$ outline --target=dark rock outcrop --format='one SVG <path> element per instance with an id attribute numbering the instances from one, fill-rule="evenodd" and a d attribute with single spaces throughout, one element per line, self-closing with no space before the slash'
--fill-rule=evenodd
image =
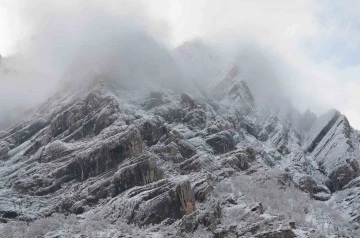
<path id="1" fill-rule="evenodd" d="M 328 175 L 328 176 L 331 181 L 328 185 L 329 188 L 332 192 L 340 190 L 352 180 L 360 175 L 360 169 L 357 161 L 353 161 L 352 163 L 341 166 L 337 168 Z"/>
<path id="2" fill-rule="evenodd" d="M 190 97 L 187 93 L 182 93 L 181 96 L 181 100 L 183 101 L 181 101 L 184 105 L 185 106 L 190 110 L 197 109 L 198 107 L 198 106 L 194 99 Z"/>
<path id="3" fill-rule="evenodd" d="M 127 191 L 120 203 L 114 202 L 109 209 L 105 210 L 105 215 L 112 220 L 113 219 L 118 219 L 119 216 L 123 217 L 129 221 L 140 225 L 157 224 L 167 219 L 173 220 L 174 221 L 181 218 L 185 215 L 188 215 L 195 211 L 195 199 L 193 190 L 191 188 L 189 181 L 171 182 L 167 180 L 161 180 L 161 181 L 141 187 L 131 189 Z"/>
<path id="4" fill-rule="evenodd" d="M 131 165 L 122 168 L 115 173 L 111 181 L 111 185 L 114 191 L 113 190 L 112 196 L 115 196 L 126 190 L 135 186 L 139 186 L 144 185 L 160 180 L 164 178 L 164 172 L 158 168 L 154 159 L 146 159 Z"/>
<path id="5" fill-rule="evenodd" d="M 10 150 L 9 146 L 8 145 L 5 141 L 0 141 L 0 160 L 4 160 L 8 158 L 8 153 Z"/>
<path id="6" fill-rule="evenodd" d="M 313 155 L 315 160 L 319 165 L 321 172 L 327 176 L 330 180 L 326 185 L 333 192 L 340 190 L 353 179 L 360 175 L 360 170 L 357 152 L 353 147 L 353 142 L 351 136 L 353 130 L 350 125 L 346 117 L 342 115 L 337 111 L 332 110 L 318 119 L 308 133 L 309 133 L 307 140 L 308 145 L 306 147 L 307 151 Z"/>
<path id="7" fill-rule="evenodd" d="M 227 131 L 222 131 L 224 132 L 215 133 L 217 134 L 212 135 L 206 139 L 206 143 L 212 147 L 214 152 L 214 154 L 222 154 L 226 153 L 235 149 L 235 142 L 231 132 Z"/>
<path id="8" fill-rule="evenodd" d="M 319 133 L 314 139 L 309 146 L 308 145 L 307 151 L 311 153 L 319 143 L 334 125 L 341 115 L 339 112 L 335 112 L 333 116 L 321 130 Z"/>
<path id="9" fill-rule="evenodd" d="M 255 237 L 260 238 L 292 238 L 296 237 L 295 233 L 290 229 L 282 229 L 284 230 L 280 230 L 274 231 L 266 232 L 259 234 L 255 235 Z"/>
<path id="10" fill-rule="evenodd" d="M 149 146 L 156 144 L 160 139 L 160 138 L 168 133 L 168 129 L 167 128 L 164 124 L 164 122 L 157 118 L 152 118 L 154 119 L 146 121 L 138 128 L 140 128 L 141 136 L 143 141 Z"/>
<path id="11" fill-rule="evenodd" d="M 301 178 L 298 185 L 300 189 L 309 193 L 311 197 L 317 200 L 325 201 L 331 198 L 331 193 L 329 189 L 326 186 L 317 184 L 315 180 L 309 176 L 305 176 Z"/>
<path id="12" fill-rule="evenodd" d="M 199 181 L 194 184 L 193 188 L 195 195 L 195 199 L 200 202 L 204 202 L 209 196 L 210 198 L 211 193 L 213 190 L 213 177 L 212 179 L 210 174 L 208 177 Z"/>
<path id="13" fill-rule="evenodd" d="M 222 162 L 223 165 L 227 165 L 237 170 L 246 170 L 250 168 L 251 164 L 255 159 L 255 152 L 252 148 L 248 147 L 247 149 L 243 150 L 238 150 L 230 152 L 226 154 L 224 154 Z"/>

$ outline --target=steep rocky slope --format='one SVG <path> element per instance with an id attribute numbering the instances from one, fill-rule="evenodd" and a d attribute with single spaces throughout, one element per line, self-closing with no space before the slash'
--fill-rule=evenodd
<path id="1" fill-rule="evenodd" d="M 57 214 L 63 214 L 74 223 L 86 224 L 92 217 L 107 224 L 94 230 L 94 234 L 105 237 L 141 236 L 158 237 L 321 237 L 358 237 L 360 187 L 359 182 L 359 133 L 350 126 L 345 116 L 333 110 L 311 122 L 288 103 L 278 112 L 258 107 L 245 81 L 241 79 L 238 66 L 234 64 L 211 85 L 202 85 L 200 80 L 196 89 L 179 92 L 166 87 L 151 87 L 139 86 L 124 90 L 103 75 L 93 77 L 83 86 L 64 89 L 35 110 L 28 119 L 0 133 L 0 211 L 3 233 L 7 236 L 26 236 L 27 229 L 13 231 L 10 224 L 20 225 L 19 221 L 28 221 L 30 226 L 38 221 L 44 222 Z M 68 229 L 62 224 L 44 233 L 48 237 L 87 236 L 84 229 Z M 129 223 L 133 229 L 123 229 Z M 304 123 L 311 129 L 304 129 Z"/>

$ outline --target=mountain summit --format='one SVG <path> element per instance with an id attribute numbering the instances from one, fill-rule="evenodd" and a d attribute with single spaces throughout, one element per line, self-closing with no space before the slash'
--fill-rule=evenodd
<path id="1" fill-rule="evenodd" d="M 238 63 L 223 63 L 200 42 L 187 43 L 169 52 L 142 33 L 109 55 L 105 54 L 96 58 L 79 58 L 65 75 L 57 93 L 32 111 L 32 116 L 0 133 L 0 218 L 2 234 L 6 237 L 248 237 L 359 237 L 360 201 L 359 132 L 351 127 L 346 117 L 334 109 L 318 118 L 309 111 L 302 114 L 289 103 L 284 103 L 278 111 L 258 106 Z"/>

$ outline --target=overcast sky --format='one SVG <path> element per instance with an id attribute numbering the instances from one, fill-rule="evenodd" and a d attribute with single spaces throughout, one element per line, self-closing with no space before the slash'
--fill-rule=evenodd
<path id="1" fill-rule="evenodd" d="M 57 29 L 47 28 L 47 23 L 61 19 L 70 19 L 59 23 L 62 29 L 68 29 L 68 34 L 74 34 L 77 25 L 72 16 L 91 10 L 101 9 L 112 14 L 127 15 L 140 19 L 152 31 L 170 47 L 175 47 L 185 41 L 200 37 L 206 41 L 235 47 L 237 43 L 243 39 L 256 43 L 259 47 L 272 52 L 291 71 L 282 80 L 294 103 L 300 110 L 304 110 L 308 107 L 319 113 L 331 108 L 336 108 L 348 117 L 352 125 L 356 128 L 360 128 L 360 51 L 359 45 L 360 41 L 360 1 L 354 0 L 345 1 L 323 0 L 300 0 L 296 1 L 280 0 L 269 1 L 265 0 L 156 0 L 148 1 L 144 0 L 122 1 L 110 0 L 106 1 L 64 0 L 55 1 L 27 0 L 0 0 L 0 54 L 6 56 L 28 47 L 26 43 L 37 40 L 40 34 L 46 34 L 52 36 L 51 40 L 56 41 Z M 61 48 L 55 53 L 66 55 L 66 48 Z M 70 47 L 74 43 L 69 41 L 65 45 Z M 39 33 L 39 29 L 46 29 L 46 32 Z M 56 70 L 56 62 L 52 62 Z"/>

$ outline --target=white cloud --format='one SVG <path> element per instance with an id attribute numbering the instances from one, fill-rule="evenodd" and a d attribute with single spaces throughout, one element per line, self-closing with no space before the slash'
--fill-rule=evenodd
<path id="1" fill-rule="evenodd" d="M 283 58 L 293 74 L 284 74 L 289 78 L 283 78 L 286 87 L 292 95 L 295 102 L 303 111 L 308 107 L 320 113 L 334 107 L 346 114 L 354 127 L 360 128 L 360 109 L 357 105 L 360 98 L 360 76 L 359 65 L 338 67 L 339 62 L 344 60 L 348 55 L 331 51 L 330 44 L 339 47 L 336 43 L 340 42 L 340 46 L 350 51 L 350 54 L 357 49 L 360 41 L 360 33 L 358 29 L 360 19 L 358 15 L 360 4 L 356 1 L 336 3 L 332 1 L 264 1 L 232 1 L 199 1 L 195 3 L 185 2 L 182 7 L 185 14 L 182 18 L 178 17 L 174 24 L 176 35 L 183 41 L 182 37 L 190 35 L 194 37 L 199 35 L 210 40 L 225 41 L 231 39 L 235 41 L 245 37 L 258 42 L 261 46 L 271 49 Z M 315 48 L 306 49 L 306 42 L 313 42 Z M 321 61 L 317 59 L 318 54 L 330 55 Z M 323 12 L 325 4 L 330 11 Z M 309 50 L 315 50 L 310 55 Z"/>
<path id="2" fill-rule="evenodd" d="M 16 48 L 16 40 L 25 38 L 26 32 L 34 26 L 38 27 L 57 14 L 70 19 L 67 24 L 71 24 L 71 17 L 84 10 L 101 9 L 113 15 L 128 14 L 136 18 L 141 18 L 153 32 L 173 47 L 185 41 L 199 36 L 210 42 L 226 45 L 228 51 L 234 50 L 243 39 L 254 42 L 265 49 L 274 53 L 274 61 L 280 59 L 284 62 L 279 63 L 284 71 L 280 76 L 285 88 L 292 94 L 295 104 L 304 110 L 308 107 L 314 109 L 318 113 L 333 107 L 338 109 L 347 115 L 354 126 L 360 129 L 360 107 L 356 106 L 360 98 L 358 94 L 360 87 L 360 57 L 356 58 L 352 53 L 359 49 L 360 35 L 358 28 L 360 24 L 358 13 L 360 9 L 360 3 L 355 0 L 344 2 L 340 2 L 328 0 L 301 0 L 297 1 L 279 0 L 270 1 L 254 0 L 194 0 L 114 1 L 100 1 L 94 0 L 86 1 L 42 1 L 38 0 L 28 1 L 16 1 L 18 5 L 14 8 L 15 1 L 3 0 L 5 4 L 0 4 L 0 34 L 5 35 L 12 31 L 12 36 L 6 37 L 6 41 L 0 39 L 0 51 L 6 52 Z M 10 6 L 11 15 L 4 17 L 2 6 Z M 4 23 L 3 19 L 11 19 L 11 23 Z M 1 28 L 5 24 L 8 28 Z"/>

